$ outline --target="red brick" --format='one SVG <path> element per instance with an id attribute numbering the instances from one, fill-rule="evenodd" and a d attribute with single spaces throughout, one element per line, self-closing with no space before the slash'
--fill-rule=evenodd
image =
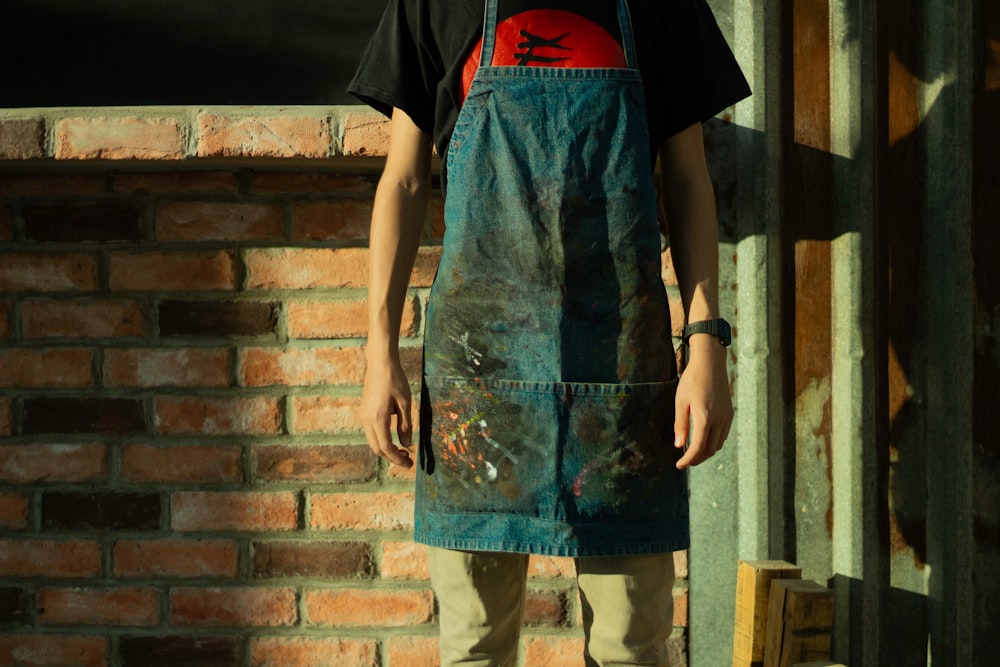
<path id="1" fill-rule="evenodd" d="M 153 387 L 172 386 L 195 387 L 225 387 L 231 384 L 230 373 L 234 353 L 228 349 L 194 348 L 153 348 L 149 349 L 109 349 L 105 351 L 103 371 L 104 387 Z"/>
<path id="2" fill-rule="evenodd" d="M 48 292 L 68 290 L 83 291 L 92 291 L 99 288 L 96 258 L 90 255 L 78 254 L 52 255 L 48 254 L 14 255 L 8 253 L 0 264 L 0 291 L 15 291 Z"/>
<path id="3" fill-rule="evenodd" d="M 688 613 L 689 591 L 685 587 L 684 589 L 676 589 L 673 591 L 674 613 L 673 622 L 674 626 L 688 627 Z"/>
<path id="4" fill-rule="evenodd" d="M 440 667 L 440 655 L 437 637 L 391 636 L 386 642 L 388 661 L 386 667 Z M 559 667 L 554 664 L 548 667 Z"/>
<path id="5" fill-rule="evenodd" d="M 252 667 L 379 667 L 377 656 L 377 644 L 374 640 L 319 638 L 272 637 L 251 639 Z"/>
<path id="6" fill-rule="evenodd" d="M 685 667 L 689 664 L 687 652 L 688 641 L 684 629 L 679 629 L 675 628 L 672 634 L 667 641 L 667 650 L 669 658 L 669 664 L 678 667 Z"/>
<path id="7" fill-rule="evenodd" d="M 162 539 L 158 540 L 123 540 L 114 544 L 113 552 L 115 577 L 130 578 L 157 578 L 161 577 L 180 578 L 218 577 L 233 578 L 238 575 L 238 549 L 235 541 L 223 539 L 213 540 Z"/>
<path id="8" fill-rule="evenodd" d="M 185 290 L 232 290 L 236 288 L 236 260 L 231 252 L 170 253 L 156 252 L 137 254 L 118 252 L 111 254 L 109 275 L 111 290 L 137 290 L 160 291 Z"/>
<path id="9" fill-rule="evenodd" d="M 58 121 L 55 127 L 55 159 L 110 159 L 115 160 L 138 159 L 179 159 L 185 157 L 185 144 L 184 127 L 182 121 L 174 119 L 145 119 L 137 117 L 106 118 L 69 118 Z"/>
<path id="10" fill-rule="evenodd" d="M 357 579 L 370 577 L 372 573 L 371 545 L 361 542 L 322 542 L 298 540 L 275 542 L 255 542 L 253 546 L 253 576 L 264 578 L 273 577 L 307 577 L 328 579 L 339 578 Z"/>
<path id="11" fill-rule="evenodd" d="M 253 464 L 257 481 L 291 481 L 333 483 L 354 483 L 371 481 L 377 475 L 377 459 L 366 446 L 317 445 L 313 446 L 297 444 L 288 446 L 253 446 Z"/>
<path id="12" fill-rule="evenodd" d="M 46 157 L 45 142 L 45 118 L 26 118 L 24 119 L 8 119 L 0 120 L 0 160 L 19 160 L 40 159 Z"/>
<path id="13" fill-rule="evenodd" d="M 15 587 L 3 585 L 0 589 L 0 624 L 9 625 L 24 623 L 29 623 L 32 616 L 32 609 L 34 605 L 34 597 L 31 590 L 22 586 Z"/>
<path id="14" fill-rule="evenodd" d="M 0 206 L 0 242 L 7 242 L 14 239 L 14 231 L 12 215 L 10 209 L 4 206 Z"/>
<path id="15" fill-rule="evenodd" d="M 560 636 L 556 637 L 544 636 L 527 636 L 524 641 L 524 667 L 552 667 L 557 665 L 561 667 L 583 667 L 584 641 L 583 636 Z"/>
<path id="16" fill-rule="evenodd" d="M 89 492 L 49 491 L 42 496 L 40 509 L 42 530 L 67 531 L 107 531 L 152 530 L 161 528 L 162 500 L 160 493 L 111 492 L 92 488 Z"/>
<path id="17" fill-rule="evenodd" d="M 15 197 L 92 194 L 103 193 L 106 189 L 106 181 L 104 173 L 96 173 L 72 174 L 18 174 L 0 175 L 0 196 L 9 197 Z"/>
<path id="18" fill-rule="evenodd" d="M 350 493 L 312 494 L 309 527 L 320 530 L 400 530 L 413 527 L 413 503 L 414 497 L 412 492 L 396 493 Z"/>
<path id="19" fill-rule="evenodd" d="M 24 302 L 21 307 L 21 333 L 26 338 L 85 338 L 140 337 L 145 334 L 146 319 L 141 303 L 130 300 L 83 300 L 32 300 Z"/>
<path id="20" fill-rule="evenodd" d="M 440 240 L 445 236 L 446 227 L 444 217 L 444 199 L 440 195 L 436 195 L 431 199 L 429 207 L 430 223 L 429 236 L 431 239 Z"/>
<path id="21" fill-rule="evenodd" d="M 70 201 L 29 205 L 22 207 L 21 213 L 24 220 L 24 237 L 27 242 L 50 243 L 138 243 L 145 240 L 145 233 L 143 229 L 144 203 L 122 199 L 107 199 L 96 201 L 77 198 Z"/>
<path id="22" fill-rule="evenodd" d="M 161 336 L 178 337 L 213 337 L 231 340 L 235 337 L 260 336 L 266 335 L 272 337 L 276 333 L 279 303 L 273 302 L 224 301 L 187 301 L 162 301 L 157 308 L 159 329 Z"/>
<path id="23" fill-rule="evenodd" d="M 368 273 L 368 250 L 363 248 L 325 249 L 321 248 L 287 249 L 251 249 L 246 252 L 246 261 L 248 273 L 247 286 L 252 289 L 305 289 L 325 287 L 332 288 L 357 288 L 366 286 Z M 430 287 L 441 255 L 441 247 L 422 247 L 418 253 L 410 281 L 411 287 Z"/>
<path id="24" fill-rule="evenodd" d="M 389 142 L 389 119 L 381 113 L 351 113 L 346 116 L 344 123 L 343 148 L 345 155 L 358 155 L 381 156 L 387 155 Z"/>
<path id="25" fill-rule="evenodd" d="M 346 627 L 378 626 L 383 627 L 404 627 L 430 623 L 433 617 L 433 594 L 428 590 L 403 590 L 387 591 L 381 590 L 330 589 L 326 590 L 305 591 L 306 616 L 310 625 Z"/>
<path id="26" fill-rule="evenodd" d="M 661 252 L 661 267 L 662 265 L 661 276 L 664 284 L 668 286 L 678 286 L 677 278 L 671 252 L 669 248 Z"/>
<path id="27" fill-rule="evenodd" d="M 93 386 L 93 350 L 65 349 L 44 350 L 28 349 L 9 349 L 0 351 L 0 386 L 23 388 L 76 388 Z"/>
<path id="28" fill-rule="evenodd" d="M 565 624 L 568 616 L 566 598 L 564 592 L 545 590 L 528 590 L 526 594 L 524 613 L 524 624 L 528 626 L 559 626 Z"/>
<path id="29" fill-rule="evenodd" d="M 284 237 L 282 209 L 276 206 L 263 204 L 199 202 L 166 202 L 157 207 L 155 228 L 157 240 L 161 242 L 184 241 L 214 241 L 277 240 Z"/>
<path id="30" fill-rule="evenodd" d="M 411 382 L 418 382 L 422 376 L 423 368 L 423 351 L 421 346 L 406 346 L 399 348 L 400 361 L 403 369 L 407 377 L 411 379 Z"/>
<path id="31" fill-rule="evenodd" d="M 105 445 L 95 444 L 51 445 L 42 444 L 0 445 L 0 481 L 12 483 L 51 482 L 84 482 L 105 479 L 107 475 L 107 454 Z"/>
<path id="32" fill-rule="evenodd" d="M 362 193 L 374 191 L 377 174 L 371 174 L 316 172 L 258 172 L 253 174 L 250 191 L 256 193 Z"/>
<path id="33" fill-rule="evenodd" d="M 148 588 L 130 588 L 125 587 L 107 590 L 88 588 L 45 588 L 38 591 L 39 622 L 43 625 L 91 625 L 114 626 L 151 626 L 160 623 L 159 594 L 155 590 Z"/>
<path id="34" fill-rule="evenodd" d="M 274 531 L 293 530 L 298 527 L 298 497 L 293 493 L 225 492 L 179 492 L 172 494 L 172 529 L 184 531 Z"/>
<path id="35" fill-rule="evenodd" d="M 22 414 L 21 433 L 25 435 L 84 433 L 137 433 L 146 431 L 146 416 L 143 401 L 139 399 L 115 398 L 90 398 L 37 396 L 22 399 Z"/>
<path id="36" fill-rule="evenodd" d="M 290 338 L 312 339 L 353 338 L 366 336 L 368 332 L 368 306 L 367 301 L 289 301 L 286 306 L 287 312 L 288 334 Z M 414 296 L 405 299 L 400 330 L 400 336 L 410 337 L 417 335 L 417 321 L 416 317 L 419 307 L 419 298 Z"/>
<path id="37" fill-rule="evenodd" d="M 304 396 L 296 396 L 289 399 L 292 403 L 292 413 L 295 433 L 332 433 L 359 432 L 361 428 L 358 416 L 360 397 Z"/>
<path id="38" fill-rule="evenodd" d="M 349 199 L 345 198 L 323 201 L 307 201 L 294 204 L 292 211 L 292 239 L 319 240 L 368 240 L 372 213 L 372 199 Z"/>
<path id="39" fill-rule="evenodd" d="M 29 521 L 30 499 L 26 496 L 20 494 L 8 493 L 0 494 L 0 529 L 17 530 L 23 530 L 29 527 Z"/>
<path id="40" fill-rule="evenodd" d="M 576 574 L 574 560 L 569 557 L 562 557 L 535 555 L 531 555 L 529 559 L 529 565 L 528 576 L 532 578 L 575 578 Z"/>
<path id="41" fill-rule="evenodd" d="M 221 157 L 225 156 L 290 158 L 294 157 L 323 158 L 330 156 L 331 130 L 328 119 L 319 117 L 251 117 L 229 116 L 213 113 L 202 113 L 198 119 L 198 157 Z"/>
<path id="42" fill-rule="evenodd" d="M 332 434 L 357 433 L 361 431 L 361 425 L 358 416 L 360 397 L 302 396 L 291 398 L 295 432 L 299 434 L 308 433 L 321 433 Z M 411 410 L 411 421 L 415 426 L 419 420 L 419 406 L 415 392 Z M 414 380 L 420 375 L 413 375 Z"/>
<path id="43" fill-rule="evenodd" d="M 675 570 L 675 579 L 688 579 L 688 551 L 678 551 L 673 553 L 674 566 Z"/>
<path id="44" fill-rule="evenodd" d="M 213 446 L 168 446 L 130 445 L 124 447 L 121 452 L 120 475 L 123 480 L 135 482 L 217 483 L 242 481 L 241 460 L 241 448 L 235 445 Z"/>
<path id="45" fill-rule="evenodd" d="M 384 541 L 380 572 L 382 578 L 395 579 L 429 580 L 428 554 L 426 546 L 410 541 L 397 542 L 393 541 Z"/>
<path id="46" fill-rule="evenodd" d="M 413 483 L 416 478 L 416 466 L 405 468 L 384 462 L 386 478 L 391 481 L 403 481 Z M 412 454 L 415 454 L 416 450 L 414 446 Z M 415 433 L 414 439 L 416 442 L 417 438 Z"/>
<path id="47" fill-rule="evenodd" d="M 685 322 L 685 316 L 682 299 L 678 293 L 668 293 L 668 303 L 670 311 L 671 325 L 671 335 L 676 338 L 682 337 L 683 329 Z"/>
<path id="48" fill-rule="evenodd" d="M 118 655 L 120 667 L 177 667 L 181 666 L 202 667 L 238 667 L 245 664 L 244 659 L 245 651 L 243 638 L 236 636 L 221 637 L 208 635 L 199 632 L 185 636 L 156 634 L 151 636 L 133 635 L 121 635 L 118 640 Z"/>
<path id="49" fill-rule="evenodd" d="M 366 364 L 364 350 L 359 347 L 337 348 L 282 349 L 278 348 L 246 348 L 241 350 L 240 381 L 241 386 L 255 387 L 279 385 L 294 386 L 363 384 Z"/>
<path id="50" fill-rule="evenodd" d="M 175 626 L 286 627 L 294 625 L 298 619 L 296 598 L 294 590 L 287 588 L 200 588 L 177 588 L 170 592 L 171 612 L 170 623 Z"/>
<path id="51" fill-rule="evenodd" d="M 101 568 L 101 548 L 99 543 L 87 541 L 70 541 L 62 542 L 39 540 L 0 540 L 0 576 L 15 577 L 39 577 L 54 578 L 99 576 Z"/>
<path id="52" fill-rule="evenodd" d="M 0 396 L 0 437 L 10 436 L 13 432 L 13 412 L 11 399 Z"/>
<path id="53" fill-rule="evenodd" d="M 84 667 L 108 667 L 108 647 L 106 638 L 94 636 L 64 636 L 48 634 L 36 635 L 0 635 L 0 664 L 15 667 L 52 667 L 61 666 Z"/>
<path id="54" fill-rule="evenodd" d="M 115 173 L 113 191 L 127 193 L 151 193 L 155 194 L 166 193 L 210 192 L 236 192 L 239 188 L 239 182 L 236 174 L 229 172 L 213 171 L 209 172 L 196 171 L 192 172 L 179 172 Z"/>
<path id="55" fill-rule="evenodd" d="M 282 421 L 279 400 L 270 397 L 224 398 L 213 399 L 174 397 L 160 397 L 155 400 L 155 422 L 158 432 L 170 434 L 197 434 L 202 435 L 247 434 L 263 435 L 280 433 Z"/>

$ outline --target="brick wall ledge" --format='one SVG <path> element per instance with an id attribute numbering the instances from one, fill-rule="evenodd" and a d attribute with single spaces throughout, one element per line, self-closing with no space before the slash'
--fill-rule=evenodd
<path id="1" fill-rule="evenodd" d="M 0 162 L 67 163 L 134 161 L 175 164 L 189 160 L 200 165 L 222 158 L 272 159 L 317 161 L 333 158 L 384 157 L 388 144 L 388 120 L 366 106 L 273 106 L 38 108 L 0 109 Z"/>

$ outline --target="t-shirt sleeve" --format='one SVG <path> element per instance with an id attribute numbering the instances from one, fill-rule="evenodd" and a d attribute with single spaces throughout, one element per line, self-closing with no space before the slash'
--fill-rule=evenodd
<path id="1" fill-rule="evenodd" d="M 405 0 L 390 0 L 375 32 L 364 52 L 358 69 L 346 90 L 364 103 L 390 117 L 393 107 L 404 110 L 422 130 L 432 134 L 434 124 L 434 109 L 437 72 L 438 68 L 425 46 L 418 45 L 418 37 L 422 31 L 416 20 L 420 13 L 414 9 L 414 4 Z"/>
<path id="2" fill-rule="evenodd" d="M 664 110 L 663 137 L 669 137 L 693 124 L 706 121 L 726 108 L 751 95 L 749 86 L 729 46 L 726 41 L 706 0 L 684 0 L 676 3 L 672 24 L 674 38 L 668 42 L 672 47 L 666 49 L 664 68 L 674 74 L 659 90 L 660 108 Z"/>

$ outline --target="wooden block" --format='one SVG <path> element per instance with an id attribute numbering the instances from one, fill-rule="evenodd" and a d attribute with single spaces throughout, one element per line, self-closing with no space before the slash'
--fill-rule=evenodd
<path id="1" fill-rule="evenodd" d="M 833 614 L 833 591 L 815 582 L 797 579 L 776 579 L 771 582 L 767 626 L 767 637 L 764 655 L 764 667 L 791 667 L 798 663 L 819 660 L 829 660 L 831 649 L 831 633 Z"/>
<path id="2" fill-rule="evenodd" d="M 733 667 L 759 667 L 763 664 L 770 585 L 773 579 L 791 579 L 801 577 L 801 569 L 790 563 L 778 560 L 763 560 L 759 561 L 740 561 L 738 566 L 733 661 Z"/>

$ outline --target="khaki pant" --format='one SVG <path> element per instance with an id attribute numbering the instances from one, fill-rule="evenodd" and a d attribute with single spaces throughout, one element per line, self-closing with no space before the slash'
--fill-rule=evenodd
<path id="1" fill-rule="evenodd" d="M 525 595 L 528 561 L 527 554 L 454 551 L 431 547 L 429 551 L 432 583 L 439 605 L 441 667 L 512 667 L 516 664 Z M 584 662 L 587 667 L 616 667 L 630 665 L 669 667 L 666 642 L 672 630 L 674 569 L 672 553 L 651 555 L 575 558 L 586 639 Z"/>

